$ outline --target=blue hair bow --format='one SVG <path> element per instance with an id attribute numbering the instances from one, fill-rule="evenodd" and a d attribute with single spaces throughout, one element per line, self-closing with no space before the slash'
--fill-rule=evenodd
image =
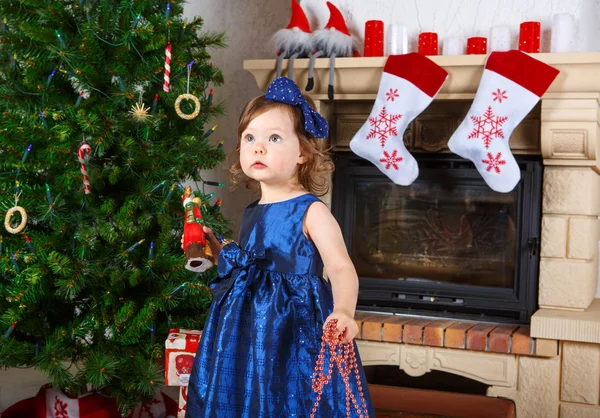
<path id="1" fill-rule="evenodd" d="M 310 134 L 317 138 L 328 138 L 328 122 L 319 113 L 310 106 L 303 96 L 300 90 L 294 81 L 286 77 L 277 77 L 270 84 L 265 95 L 265 99 L 284 103 L 293 106 L 299 106 L 303 113 L 305 121 L 305 130 Z"/>

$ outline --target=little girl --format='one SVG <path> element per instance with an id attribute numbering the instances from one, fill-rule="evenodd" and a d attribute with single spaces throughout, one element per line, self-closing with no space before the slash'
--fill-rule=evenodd
<path id="1" fill-rule="evenodd" d="M 249 187 L 260 186 L 261 199 L 247 207 L 243 216 L 240 234 L 240 245 L 231 242 L 220 249 L 211 231 L 205 228 L 213 250 L 220 250 L 218 262 L 219 275 L 211 285 L 214 299 L 196 356 L 188 389 L 187 418 L 250 418 L 309 417 L 316 400 L 312 379 L 320 348 L 324 325 L 334 318 L 345 343 L 352 343 L 358 331 L 354 318 L 358 289 L 358 277 L 349 256 L 338 224 L 324 203 L 312 194 L 325 195 L 333 165 L 326 152 L 327 122 L 307 101 L 294 82 L 280 76 L 272 82 L 265 95 L 251 100 L 245 107 L 239 120 L 237 153 L 240 161 L 231 168 L 234 184 L 241 175 Z M 352 372 L 348 389 L 335 367 L 330 384 L 324 388 L 315 417 L 346 417 L 346 394 L 353 395 L 358 405 L 366 408 L 362 416 L 375 418 L 362 367 L 357 357 L 360 384 Z M 324 265 L 331 284 L 322 277 Z M 351 406 L 351 416 L 359 416 Z M 361 393 L 366 403 L 359 401 Z"/>

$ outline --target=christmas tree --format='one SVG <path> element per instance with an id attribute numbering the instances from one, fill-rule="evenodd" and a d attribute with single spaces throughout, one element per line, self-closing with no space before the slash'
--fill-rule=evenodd
<path id="1" fill-rule="evenodd" d="M 215 267 L 203 273 L 188 272 L 180 241 L 183 228 L 184 210 L 181 199 L 186 181 L 193 186 L 195 196 L 200 198 L 204 222 L 218 237 L 230 235 L 214 195 L 219 184 L 201 177 L 203 172 L 213 168 L 226 157 L 211 128 L 216 116 L 223 113 L 222 106 L 212 102 L 212 86 L 223 83 L 222 72 L 210 64 L 210 48 L 224 47 L 224 35 L 202 32 L 202 18 L 185 21 L 181 1 L 149 0 L 0 0 L 0 108 L 0 212 L 5 220 L 0 236 L 0 367 L 35 367 L 46 374 L 50 383 L 68 394 L 78 394 L 90 387 L 116 399 L 124 414 L 140 400 L 150 398 L 164 379 L 164 344 L 169 328 L 202 328 L 211 297 L 207 283 L 216 273 Z"/>

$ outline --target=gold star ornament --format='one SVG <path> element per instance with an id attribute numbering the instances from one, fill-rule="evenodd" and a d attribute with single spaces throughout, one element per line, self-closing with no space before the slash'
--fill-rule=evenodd
<path id="1" fill-rule="evenodd" d="M 146 107 L 145 106 L 144 104 L 141 100 L 132 106 L 130 111 L 129 112 L 129 113 L 133 119 L 134 119 L 138 122 L 144 122 L 149 118 L 150 114 L 149 112 L 150 108 Z"/>

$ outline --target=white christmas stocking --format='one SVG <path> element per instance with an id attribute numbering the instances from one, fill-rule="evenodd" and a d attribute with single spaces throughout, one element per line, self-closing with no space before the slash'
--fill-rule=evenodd
<path id="1" fill-rule="evenodd" d="M 395 183 L 401 185 L 409 185 L 417 178 L 419 170 L 416 160 L 407 150 L 403 141 L 404 132 L 409 123 L 429 105 L 447 78 L 447 72 L 428 58 L 415 52 L 409 54 L 389 56 L 384 68 L 375 102 L 369 118 L 350 141 L 350 148 L 356 154 L 374 164 Z"/>
<path id="2" fill-rule="evenodd" d="M 537 103 L 558 74 L 559 71 L 521 51 L 512 50 L 504 52 L 492 52 L 487 59 L 478 90 L 466 117 L 449 140 L 448 146 L 451 151 L 463 158 L 471 160 L 490 188 L 498 192 L 507 193 L 514 189 L 520 179 L 520 171 L 517 163 L 509 148 L 509 138 L 514 129 Z"/>

